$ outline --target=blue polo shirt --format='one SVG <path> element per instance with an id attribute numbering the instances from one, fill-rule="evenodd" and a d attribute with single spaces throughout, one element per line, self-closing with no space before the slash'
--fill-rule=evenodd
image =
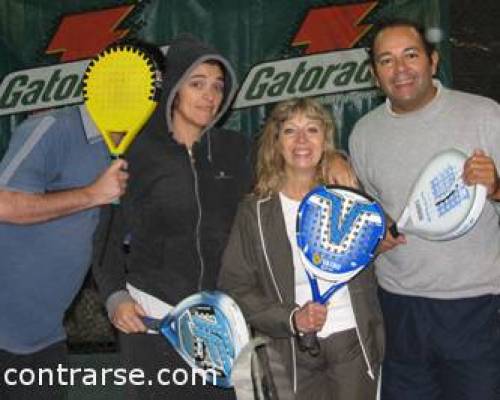
<path id="1" fill-rule="evenodd" d="M 32 353 L 64 339 L 65 335 L 62 323 L 65 312 L 80 288 L 90 265 L 93 235 L 98 221 L 99 209 L 95 208 L 43 223 L 23 225 L 0 223 L 0 349 L 15 353 Z M 82 107 L 75 106 L 53 112 L 28 118 L 14 132 L 9 148 L 0 165 L 0 189 L 33 193 L 41 193 L 71 189 L 85 186 L 94 181 L 110 162 L 108 152 L 95 127 Z"/>

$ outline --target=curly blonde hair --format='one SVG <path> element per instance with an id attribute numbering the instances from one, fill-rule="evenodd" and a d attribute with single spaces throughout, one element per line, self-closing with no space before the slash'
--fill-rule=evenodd
<path id="1" fill-rule="evenodd" d="M 280 152 L 278 140 L 280 131 L 283 123 L 298 114 L 302 113 L 308 118 L 315 120 L 319 120 L 323 126 L 325 135 L 325 153 L 335 152 L 334 140 L 335 128 L 332 118 L 329 113 L 318 101 L 311 98 L 299 98 L 284 101 L 277 104 L 273 109 L 265 124 L 259 139 L 259 146 L 257 155 L 256 170 L 256 183 L 254 189 L 254 193 L 257 197 L 262 198 L 278 192 L 284 183 L 285 175 L 285 165 L 284 160 Z M 324 183 L 325 157 L 323 156 L 318 164 L 316 171 L 316 177 L 312 185 Z"/>

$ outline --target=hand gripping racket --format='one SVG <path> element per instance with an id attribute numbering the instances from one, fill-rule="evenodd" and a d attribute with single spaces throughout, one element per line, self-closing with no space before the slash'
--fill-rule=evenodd
<path id="1" fill-rule="evenodd" d="M 183 300 L 162 320 L 144 318 L 143 321 L 148 328 L 161 333 L 194 371 L 206 377 L 207 381 L 219 387 L 228 388 L 233 386 L 231 374 L 233 370 L 234 363 L 244 346 L 248 343 L 250 338 L 246 323 L 239 307 L 228 295 L 218 291 L 204 291 L 189 296 Z"/>
<path id="2" fill-rule="evenodd" d="M 88 65 L 83 80 L 83 86 L 84 102 L 89 114 L 101 133 L 112 156 L 116 158 L 124 153 L 137 134 L 153 113 L 160 96 L 161 82 L 161 74 L 159 66 L 153 56 L 138 46 L 126 45 L 113 45 L 99 54 Z"/>
<path id="3" fill-rule="evenodd" d="M 414 234 L 422 238 L 430 240 L 450 240 L 463 235 L 471 229 L 480 217 L 486 199 L 487 191 L 486 187 L 482 185 L 466 186 L 462 179 L 462 175 L 464 164 L 468 157 L 461 151 L 454 149 L 448 149 L 436 155 L 423 170 L 414 185 L 407 204 L 397 222 L 391 226 L 389 230 L 394 237 L 398 236 L 400 232 Z"/>
<path id="4" fill-rule="evenodd" d="M 313 300 L 324 305 L 334 293 L 345 285 L 368 265 L 374 256 L 376 248 L 380 241 L 384 237 L 386 224 L 384 212 L 379 204 L 361 192 L 349 188 L 337 186 L 318 186 L 306 195 L 299 206 L 297 221 L 297 241 L 303 263 L 310 283 Z M 299 337 L 299 348 L 304 351 L 308 350 L 312 356 L 319 354 L 319 343 L 315 333 Z M 331 286 L 321 295 L 316 278 L 331 282 Z"/>

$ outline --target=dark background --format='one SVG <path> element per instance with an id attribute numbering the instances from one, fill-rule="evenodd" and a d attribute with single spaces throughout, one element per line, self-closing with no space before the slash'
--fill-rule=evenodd
<path id="1" fill-rule="evenodd" d="M 453 87 L 462 90 L 490 97 L 500 102 L 500 0 L 450 0 L 450 38 L 452 53 Z"/>

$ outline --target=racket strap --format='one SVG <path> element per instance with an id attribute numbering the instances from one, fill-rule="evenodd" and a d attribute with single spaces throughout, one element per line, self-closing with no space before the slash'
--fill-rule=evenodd
<path id="1" fill-rule="evenodd" d="M 303 352 L 307 351 L 312 357 L 317 357 L 320 353 L 321 349 L 319 341 L 316 332 L 312 333 L 309 333 L 297 336 L 297 339 L 299 350 Z"/>

